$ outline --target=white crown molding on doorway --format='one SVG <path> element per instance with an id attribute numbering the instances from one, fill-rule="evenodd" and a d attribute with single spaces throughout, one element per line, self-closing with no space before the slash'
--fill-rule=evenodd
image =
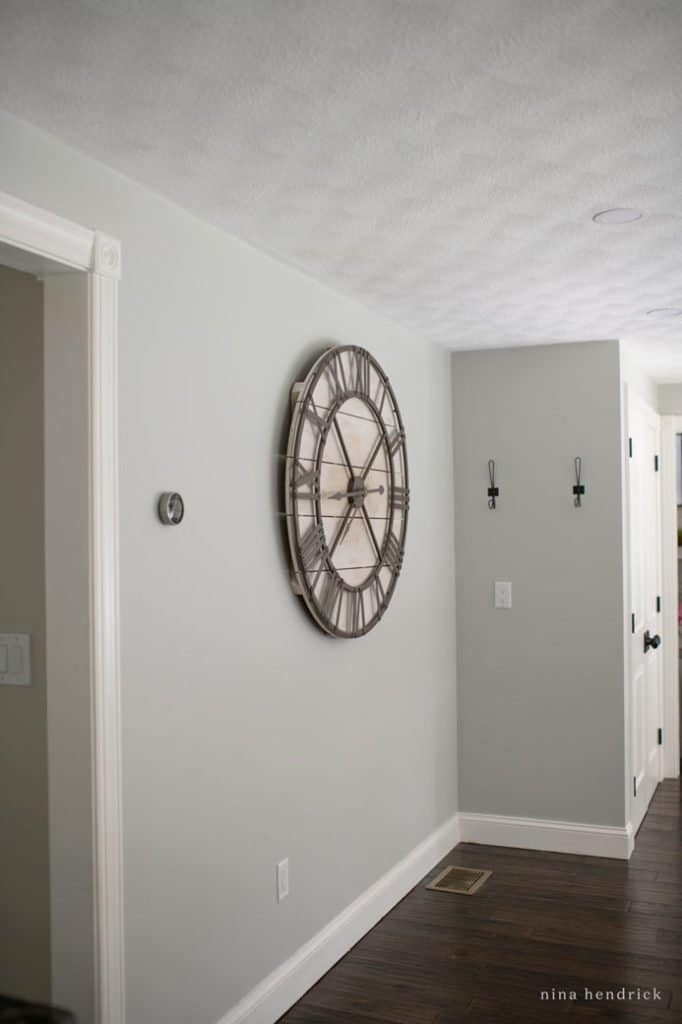
<path id="1" fill-rule="evenodd" d="M 119 281 L 121 273 L 121 247 L 118 240 L 97 230 L 95 233 L 92 258 L 93 262 L 92 270 L 101 277 L 110 277 Z"/>
<path id="2" fill-rule="evenodd" d="M 65 267 L 87 272 L 89 280 L 90 308 L 89 327 L 90 381 L 90 509 L 92 648 L 94 831 L 96 1008 L 96 1024 L 125 1024 L 121 762 L 119 626 L 117 356 L 117 285 L 121 268 L 121 246 L 116 238 L 85 228 L 0 191 L 0 244 L 40 256 Z"/>
<path id="3" fill-rule="evenodd" d="M 506 847 L 621 859 L 629 859 L 634 847 L 632 827 L 600 826 L 591 824 L 460 812 L 459 817 L 460 841 Z"/>
<path id="4" fill-rule="evenodd" d="M 98 231 L 92 231 L 0 191 L 0 240 L 23 251 L 37 254 L 69 267 L 97 274 L 102 277 L 119 280 L 121 271 L 121 245 L 117 239 Z"/>

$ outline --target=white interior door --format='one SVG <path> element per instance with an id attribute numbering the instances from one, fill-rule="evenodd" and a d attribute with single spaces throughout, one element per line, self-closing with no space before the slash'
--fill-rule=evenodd
<path id="1" fill-rule="evenodd" d="M 630 755 L 631 821 L 635 831 L 639 827 L 662 774 L 660 735 L 662 724 L 662 660 L 660 650 L 661 541 L 660 536 L 660 420 L 655 411 L 631 394 L 628 403 L 630 450 L 628 480 L 629 502 L 629 566 L 631 613 L 630 690 Z"/>

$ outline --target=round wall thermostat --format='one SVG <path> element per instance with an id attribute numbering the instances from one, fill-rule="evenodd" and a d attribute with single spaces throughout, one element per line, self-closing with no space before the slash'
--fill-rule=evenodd
<path id="1" fill-rule="evenodd" d="M 160 495 L 158 506 L 158 511 L 161 522 L 166 525 L 178 525 L 182 520 L 184 516 L 184 502 L 180 494 L 176 492 L 165 492 Z"/>

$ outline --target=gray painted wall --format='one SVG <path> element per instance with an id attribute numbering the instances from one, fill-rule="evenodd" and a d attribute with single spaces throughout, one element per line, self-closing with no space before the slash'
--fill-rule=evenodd
<path id="1" fill-rule="evenodd" d="M 661 415 L 678 415 L 682 414 L 682 383 L 662 383 L 658 385 L 657 394 L 658 401 L 657 408 Z"/>
<path id="2" fill-rule="evenodd" d="M 122 239 L 124 268 L 120 292 L 121 545 L 126 945 L 130 1024 L 210 1024 L 457 809 L 452 442 L 449 355 L 278 263 L 4 114 L 0 119 L 0 189 Z M 325 344 L 354 342 L 367 346 L 386 367 L 401 404 L 407 431 L 413 497 L 404 570 L 390 611 L 378 628 L 361 641 L 332 641 L 315 629 L 290 591 L 278 517 L 280 460 L 290 387 Z M 166 487 L 183 491 L 188 512 L 180 529 L 163 528 L 155 521 L 155 497 Z M 291 894 L 280 906 L 275 901 L 275 863 L 290 858 Z"/>
<path id="3" fill-rule="evenodd" d="M 0 631 L 31 634 L 32 687 L 0 686 L 0 963 L 0 992 L 40 1000 L 50 999 L 50 924 L 45 637 L 43 381 L 43 286 L 32 276 L 0 266 L 0 474 L 2 496 L 0 526 Z"/>
<path id="4" fill-rule="evenodd" d="M 462 353 L 452 356 L 456 499 L 458 707 L 459 711 L 460 809 L 464 811 L 624 826 L 624 717 L 621 466 L 618 342 L 604 342 Z M 496 458 L 500 495 L 496 512 L 487 510 L 487 459 Z M 581 510 L 573 507 L 573 458 L 582 455 L 586 493 Z M 513 602 L 510 611 L 493 608 L 494 580 L 512 580 Z"/>

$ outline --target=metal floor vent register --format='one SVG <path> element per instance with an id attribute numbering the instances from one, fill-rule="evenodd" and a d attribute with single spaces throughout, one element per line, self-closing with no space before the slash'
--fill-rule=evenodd
<path id="1" fill-rule="evenodd" d="M 471 895 L 478 891 L 493 873 L 488 870 L 472 869 L 449 865 L 430 883 L 425 888 L 444 893 Z"/>

